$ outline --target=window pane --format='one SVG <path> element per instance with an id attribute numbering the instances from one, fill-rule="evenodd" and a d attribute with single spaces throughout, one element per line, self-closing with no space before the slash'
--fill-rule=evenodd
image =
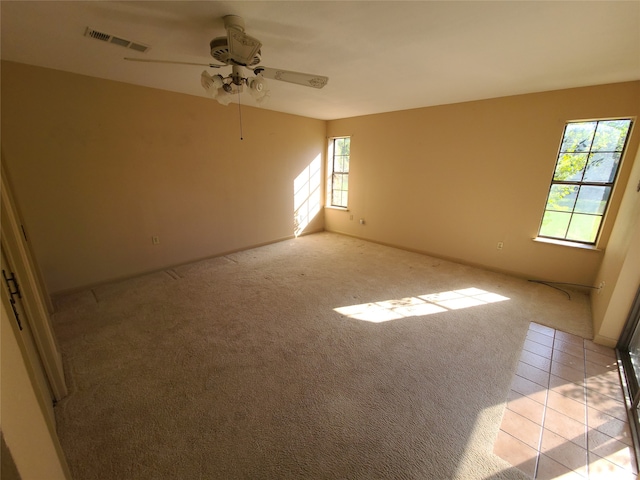
<path id="1" fill-rule="evenodd" d="M 347 192 L 345 191 L 337 191 L 337 190 L 332 193 L 332 205 L 346 207 L 347 205 Z"/>
<path id="2" fill-rule="evenodd" d="M 566 123 L 561 146 L 556 163 L 539 235 L 589 243 L 595 243 L 608 204 L 632 123 L 631 119 L 574 122 Z"/>
<path id="3" fill-rule="evenodd" d="M 567 239 L 585 242 L 594 242 L 596 238 L 602 217 L 594 215 L 574 214 L 571 220 L 568 232 L 567 233 Z"/>
<path id="4" fill-rule="evenodd" d="M 633 373 L 640 385 L 640 323 L 635 329 L 627 348 L 633 368 Z"/>
<path id="5" fill-rule="evenodd" d="M 350 143 L 350 138 L 346 137 L 334 138 L 330 142 L 329 156 L 330 155 L 328 164 L 330 169 L 330 175 L 331 175 L 327 202 L 334 206 L 347 207 L 347 202 L 348 180 L 349 175 Z M 315 182 L 315 176 L 311 179 Z"/>
<path id="6" fill-rule="evenodd" d="M 624 147 L 626 138 L 631 122 L 630 120 L 614 120 L 610 121 L 603 121 L 599 123 L 596 133 L 593 146 L 591 151 L 605 151 L 612 152 L 616 151 L 620 152 Z"/>
<path id="7" fill-rule="evenodd" d="M 349 155 L 350 139 L 348 138 L 339 138 L 335 140 L 335 154 L 338 155 Z"/>
<path id="8" fill-rule="evenodd" d="M 572 215 L 569 213 L 546 211 L 544 215 L 540 231 L 540 235 L 545 236 L 559 238 L 564 238 Z"/>
<path id="9" fill-rule="evenodd" d="M 598 153 L 589 155 L 589 160 L 584 177 L 583 181 L 588 182 L 612 183 L 615 177 L 619 163 L 621 154 L 619 153 Z"/>
<path id="10" fill-rule="evenodd" d="M 336 156 L 335 158 L 334 169 L 335 172 L 344 173 L 348 173 L 349 169 L 349 157 L 347 156 Z"/>
<path id="11" fill-rule="evenodd" d="M 576 185 L 558 185 L 556 184 L 551 186 L 546 208 L 546 210 L 561 211 L 566 211 L 571 212 L 575 204 L 579 187 Z"/>
<path id="12" fill-rule="evenodd" d="M 339 154 L 344 155 L 348 155 L 349 153 L 349 139 L 345 138 L 343 138 L 341 142 L 341 146 Z"/>
<path id="13" fill-rule="evenodd" d="M 584 168 L 587 162 L 588 155 L 585 153 L 566 153 L 561 155 L 558 160 L 554 174 L 554 181 L 580 181 L 582 178 Z"/>
<path id="14" fill-rule="evenodd" d="M 335 174 L 333 175 L 333 179 L 332 188 L 335 190 L 346 190 L 347 188 L 346 180 L 347 176 L 343 174 Z"/>
<path id="15" fill-rule="evenodd" d="M 610 193 L 611 187 L 587 186 L 582 186 L 578 195 L 574 211 L 578 213 L 587 213 L 603 215 Z"/>
<path id="16" fill-rule="evenodd" d="M 588 151 L 591 146 L 597 123 L 598 122 L 585 122 L 581 123 L 569 123 L 566 127 L 561 148 L 561 152 L 583 152 Z"/>
<path id="17" fill-rule="evenodd" d="M 350 157 L 349 155 L 345 155 L 343 158 L 343 171 L 348 174 L 349 170 Z"/>

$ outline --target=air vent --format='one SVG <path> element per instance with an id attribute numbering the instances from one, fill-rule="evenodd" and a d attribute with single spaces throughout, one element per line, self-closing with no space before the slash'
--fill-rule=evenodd
<path id="1" fill-rule="evenodd" d="M 144 53 L 151 48 L 147 45 L 143 44 L 139 42 L 135 42 L 113 35 L 95 30 L 87 27 L 84 35 L 91 38 L 105 42 L 110 43 L 134 50 L 140 52 Z"/>

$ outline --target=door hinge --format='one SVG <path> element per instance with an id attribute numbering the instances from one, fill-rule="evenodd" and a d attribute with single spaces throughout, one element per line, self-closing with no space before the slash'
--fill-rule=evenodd
<path id="1" fill-rule="evenodd" d="M 21 298 L 21 292 L 16 278 L 14 273 L 12 271 L 10 277 L 7 277 L 5 270 L 2 270 L 2 274 L 4 279 L 7 286 L 8 291 L 10 295 L 10 301 L 19 329 L 21 330 L 23 329 L 16 306 L 16 302 L 14 298 L 17 295 L 20 300 Z"/>

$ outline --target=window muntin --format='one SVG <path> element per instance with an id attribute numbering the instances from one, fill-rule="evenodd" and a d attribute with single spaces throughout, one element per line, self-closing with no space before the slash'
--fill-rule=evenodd
<path id="1" fill-rule="evenodd" d="M 337 137 L 331 139 L 329 145 L 329 156 L 331 176 L 330 181 L 329 202 L 330 206 L 346 208 L 348 204 L 348 187 L 350 154 L 350 137 Z"/>
<path id="2" fill-rule="evenodd" d="M 589 244 L 595 244 L 599 233 L 631 129 L 632 119 L 616 119 L 566 123 L 564 132 L 538 236 Z"/>

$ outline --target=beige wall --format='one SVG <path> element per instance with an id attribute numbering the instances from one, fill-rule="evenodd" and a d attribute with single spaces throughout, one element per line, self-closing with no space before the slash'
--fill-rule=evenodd
<path id="1" fill-rule="evenodd" d="M 602 290 L 594 292 L 591 297 L 594 324 L 595 340 L 600 343 L 610 346 L 615 346 L 625 324 L 637 290 L 640 286 L 640 191 L 640 152 L 638 152 L 632 173 L 626 189 L 615 225 L 597 277 L 597 285 L 604 280 L 605 284 Z"/>
<path id="2" fill-rule="evenodd" d="M 234 104 L 225 107 L 210 99 L 173 93 L 8 62 L 2 62 L 2 150 L 35 253 L 51 294 L 290 237 L 294 234 L 294 180 L 306 166 L 325 151 L 326 122 L 243 106 L 242 113 L 244 140 L 240 140 L 238 107 Z M 312 232 L 324 228 L 321 214 L 306 229 Z M 161 245 L 152 245 L 152 236 L 159 236 Z"/>
<path id="3" fill-rule="evenodd" d="M 55 293 L 290 237 L 294 232 L 293 182 L 306 166 L 326 151 L 326 136 L 353 135 L 349 212 L 328 209 L 314 220 L 306 231 L 326 229 L 531 278 L 594 285 L 604 253 L 534 242 L 565 121 L 639 114 L 640 81 L 509 97 L 324 122 L 243 106 L 244 141 L 239 139 L 238 106 L 223 107 L 210 100 L 13 63 L 2 62 L 2 148 L 34 250 L 50 291 Z M 616 214 L 637 151 L 640 129 L 635 129 L 610 213 Z M 616 216 L 609 215 L 599 247 L 605 248 Z M 153 235 L 160 236 L 160 246 L 150 243 Z M 495 249 L 498 241 L 505 242 L 503 251 Z"/>
<path id="4" fill-rule="evenodd" d="M 594 285 L 603 252 L 534 242 L 544 206 L 565 122 L 573 120 L 639 115 L 640 82 L 627 83 L 517 96 L 330 121 L 327 130 L 329 136 L 352 135 L 349 212 L 327 209 L 325 215 L 326 229 L 535 279 Z M 612 203 L 614 213 L 620 201 L 638 145 L 640 129 L 636 128 L 620 176 L 621 185 Z M 600 247 L 605 247 L 614 219 L 610 218 L 605 227 Z M 504 249 L 498 252 L 496 245 L 504 241 Z"/>

